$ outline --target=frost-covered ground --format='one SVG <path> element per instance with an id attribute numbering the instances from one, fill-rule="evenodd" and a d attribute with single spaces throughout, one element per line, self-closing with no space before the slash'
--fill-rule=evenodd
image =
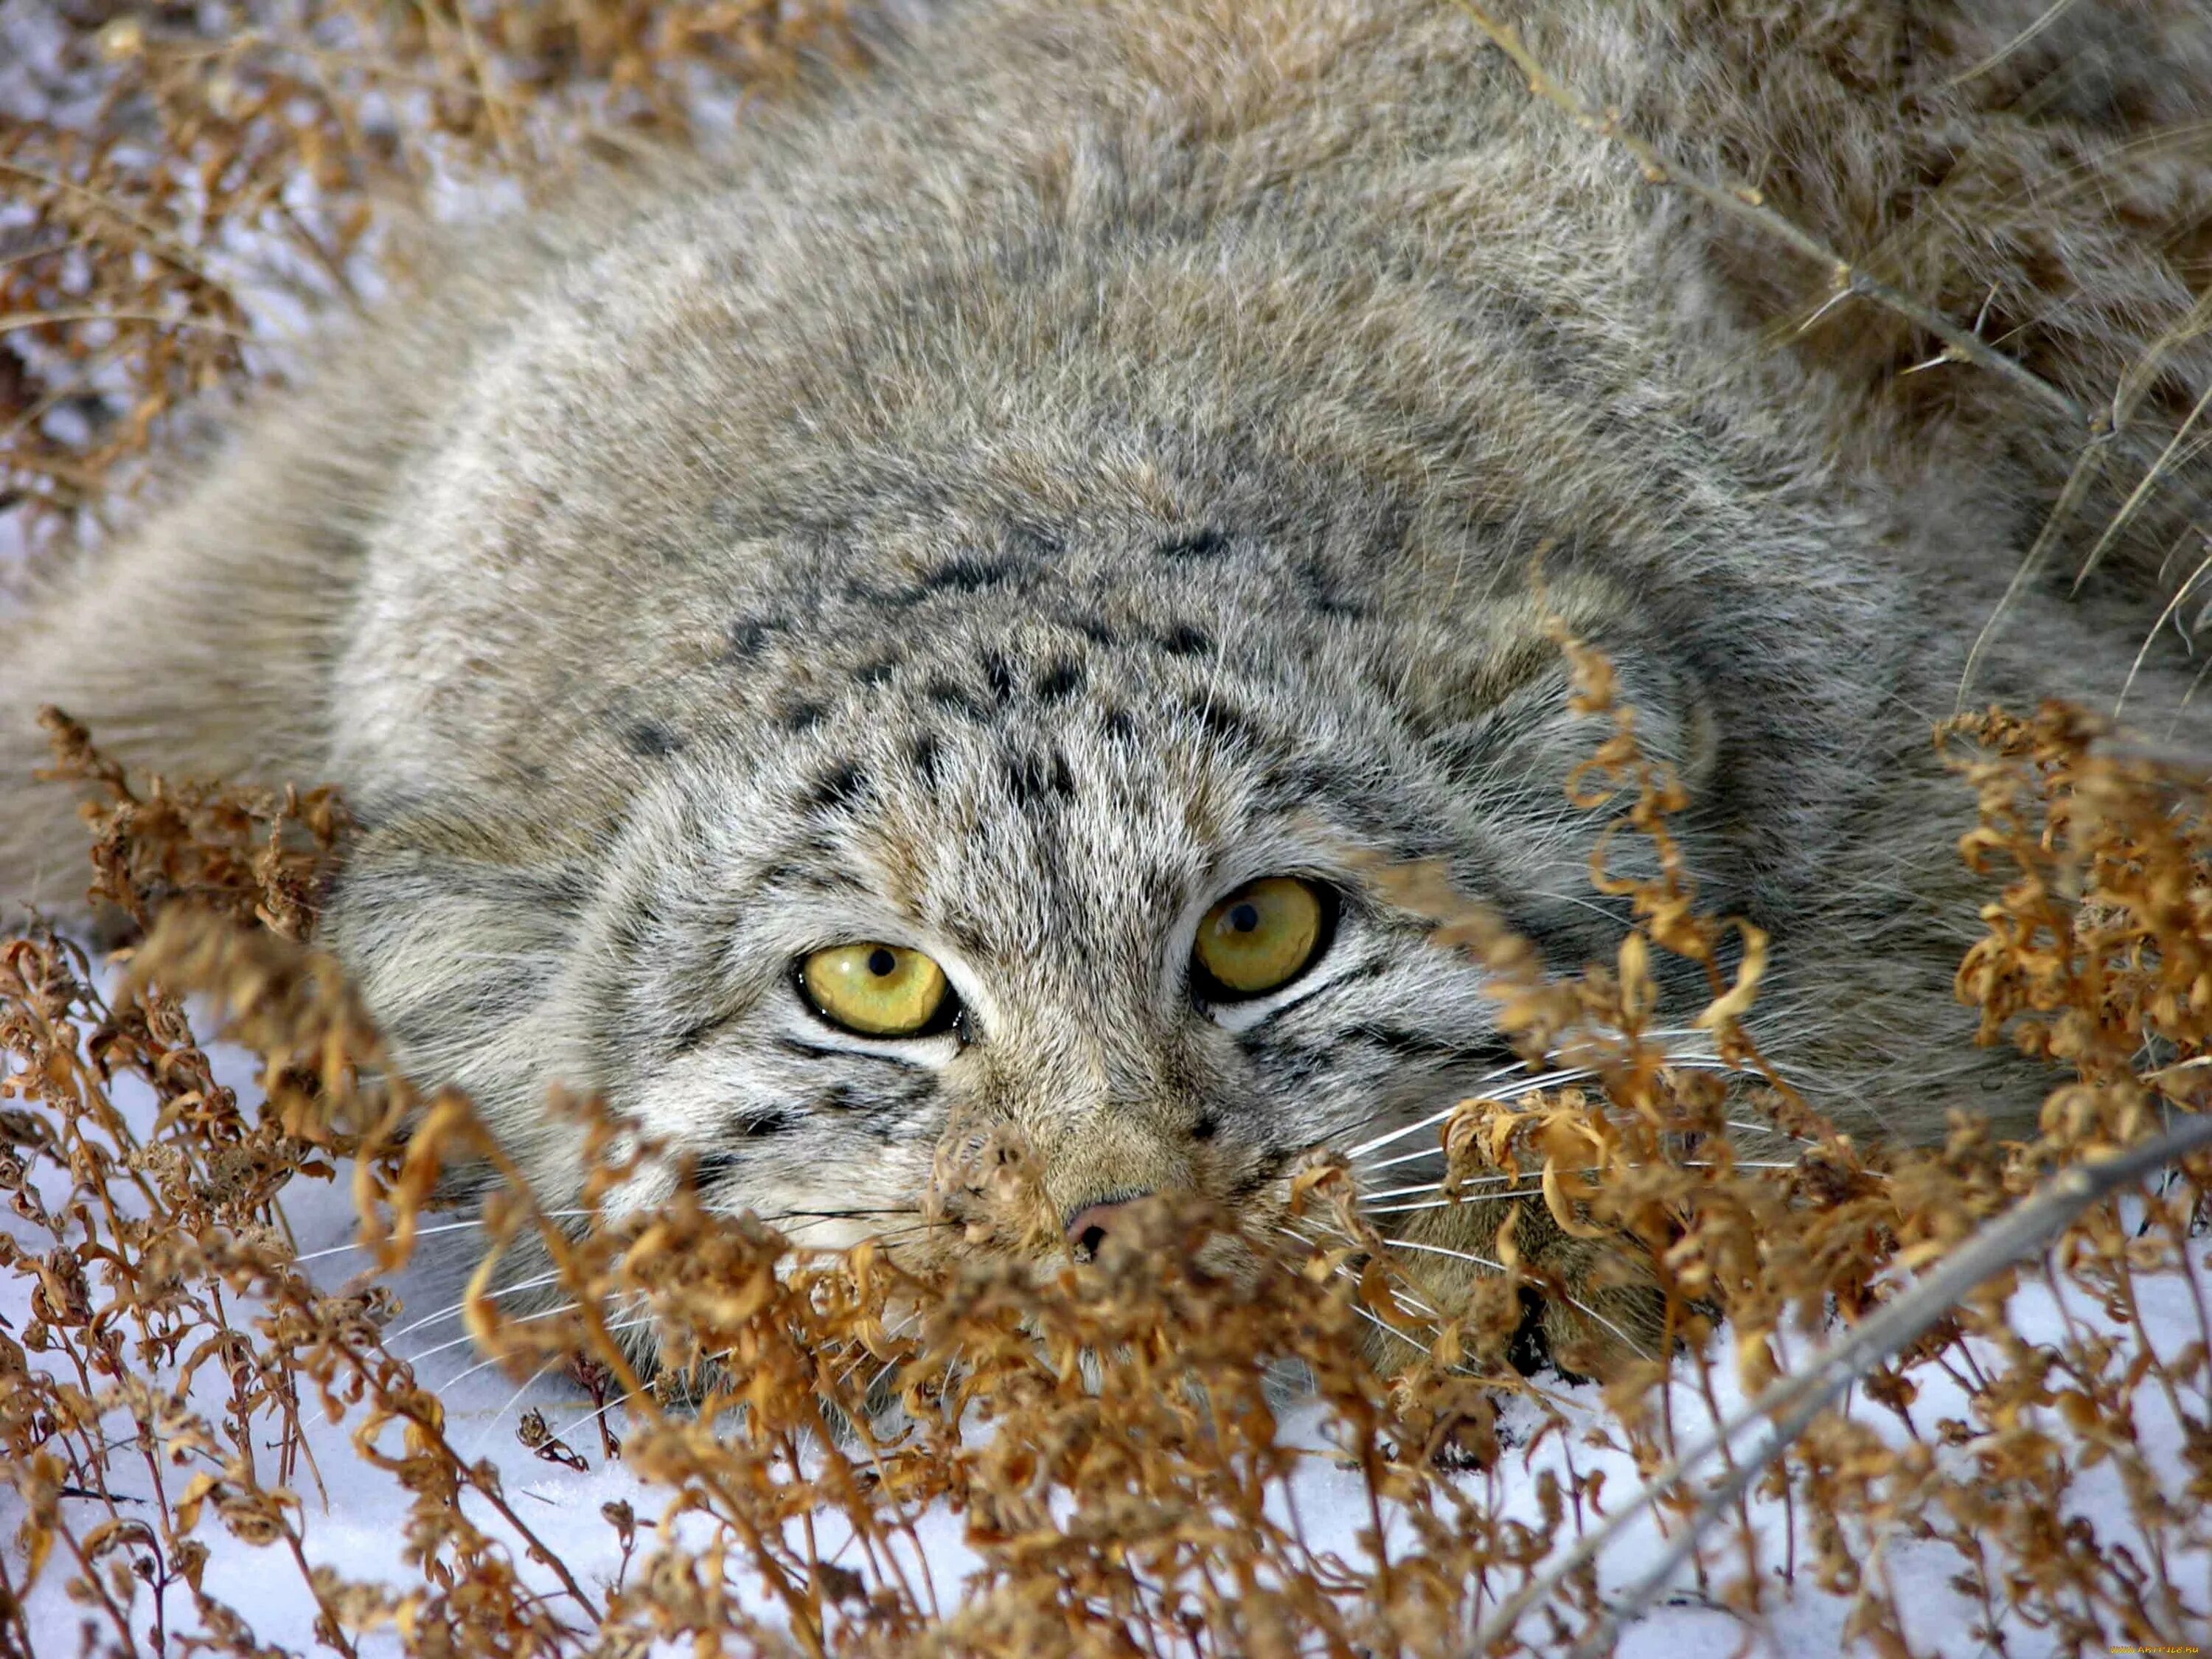
<path id="1" fill-rule="evenodd" d="M 465 1455 L 495 1458 L 517 1510 L 590 1589 L 611 1581 L 621 1553 L 601 1506 L 625 1499 L 649 1522 L 665 1498 L 600 1454 L 589 1404 L 571 1384 L 549 1378 L 521 1389 L 477 1359 L 448 1314 L 459 1233 L 426 1240 L 422 1262 L 397 1281 L 405 1306 L 386 1336 L 447 1401 L 452 1441 Z M 354 1579 L 404 1585 L 414 1577 L 403 1556 L 407 1498 L 390 1476 L 356 1455 L 348 1425 L 317 1419 L 309 1440 L 319 1480 L 297 1480 L 306 1557 Z M 1759 1624 L 1704 1604 L 1686 1577 L 1674 1596 L 1625 1631 L 1617 1651 L 1642 1659 L 1690 1659 L 1750 1651 L 1804 1656 L 1843 1653 L 1850 1601 L 1817 1591 L 1802 1576 L 1793 1588 L 1774 1583 L 1770 1615 Z M 300 1652 L 313 1648 L 314 1604 L 283 1550 L 251 1548 L 229 1536 L 210 1510 L 195 1534 L 210 1549 L 205 1590 L 248 1618 L 258 1639 Z M 1879 1567 L 1906 1612 L 1916 1648 L 1963 1658 L 1999 1650 L 1972 1632 L 1978 1610 L 1948 1583 L 1961 1564 L 1948 1546 L 1896 1536 L 1884 1546 Z M 1368 1515 L 1364 1483 L 1328 1455 L 1327 1425 L 1306 1408 L 1291 1413 L 1287 1431 L 1315 1450 L 1291 1488 L 1299 1518 L 1316 1548 L 1356 1559 Z M 1490 1492 L 1534 1522 L 1536 1474 L 1604 1472 L 1608 1507 L 1618 1506 L 1640 1483 L 1626 1455 L 1547 1437 L 1532 1451 L 1525 1443 L 1533 1413 L 1506 1418 L 1521 1433 L 1490 1482 Z M 335 1286 L 350 1276 L 352 1218 L 343 1181 L 330 1187 L 295 1182 L 284 1206 L 301 1249 L 320 1282 Z M 88 1611 L 64 1596 L 65 1562 L 57 1558 L 28 1595 L 29 1629 L 39 1656 L 75 1653 Z M 927 1573 L 948 1607 L 975 1565 L 957 1516 L 936 1511 L 920 1519 Z M 2086 1472 L 2077 1487 L 2080 1512 L 2106 1546 L 2136 1542 L 2118 1479 L 2107 1468 Z M 2172 1472 L 2175 1498 L 2185 1473 L 2181 1429 L 2156 1389 L 2144 1388 L 2136 1425 L 2153 1468 Z M 2183 1283 L 2144 1279 L 2146 1324 L 2179 1346 L 2196 1326 Z M 590 1463 L 580 1472 L 538 1460 L 515 1437 L 520 1413 L 532 1407 Z M 1619 1588 L 1642 1576 L 1659 1544 L 1649 1528 L 1626 1536 L 1607 1553 L 1603 1583 Z M 2032 1340 L 2060 1335 L 2061 1311 L 2048 1293 L 2030 1288 L 2015 1303 L 2015 1327 Z M 0 1319 L 19 1334 L 29 1316 L 26 1279 L 0 1277 Z M 2005 1627 L 2003 1652 L 2019 1659 L 2061 1650 L 2047 1634 L 2017 1626 Z M 1923 1425 L 1966 1410 L 1926 1376 L 1914 1413 Z M 217 1048 L 220 1079 L 252 1096 L 251 1062 L 235 1051 Z M 1685 1389 L 1675 1407 L 1686 1444 L 1709 1419 L 1696 1395 Z M 1753 1501 L 1753 1522 L 1777 1541 L 1786 1526 L 1779 1500 Z M 1606 1424 L 1592 1388 L 1560 1390 L 1591 1428 Z M 171 1638 L 191 1626 L 191 1602 L 181 1587 L 168 1595 Z M 2203 1595 L 2212 1562 L 2175 1563 L 2185 1594 Z M 0 1531 L 11 1540 L 24 1516 L 19 1498 L 0 1486 Z M 1863 1407 L 1858 1414 L 1894 1441 L 1905 1432 L 1889 1413 Z M 66 1498 L 83 1527 L 102 1517 L 96 1499 Z M 364 1656 L 398 1650 L 390 1632 L 362 1643 Z M 1711 1553 L 1722 1581 L 1737 1570 L 1725 1546 Z M 26 1246 L 43 1242 L 11 1218 L 0 1224 Z M 42 1196 L 58 1200 L 60 1182 L 50 1166 L 41 1176 Z M 132 1465 L 117 1463 L 114 1490 L 132 1492 Z M 514 1545 L 525 1574 L 554 1581 Z M 21 1582 L 22 1552 L 9 1543 L 10 1576 Z M 124 1094 L 119 1103 L 143 1118 L 151 1104 Z M 2095 1322 L 2095 1311 L 2075 1304 L 2076 1322 Z M 496 1516 L 481 1514 L 486 1530 L 503 1532 Z M 221 1403 L 211 1395 L 199 1402 L 212 1418 Z M 1713 1357 L 1724 1371 L 1725 1332 Z M 128 1435 L 119 1415 L 109 1431 Z M 1723 1410 L 1741 1403 L 1729 1389 Z"/>

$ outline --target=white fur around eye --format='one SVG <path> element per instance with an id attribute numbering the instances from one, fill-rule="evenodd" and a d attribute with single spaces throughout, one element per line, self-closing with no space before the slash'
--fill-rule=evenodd
<path id="1" fill-rule="evenodd" d="M 784 1024 L 786 1036 L 801 1046 L 824 1053 L 881 1056 L 935 1067 L 947 1064 L 960 1050 L 961 1040 L 954 1030 L 938 1031 L 925 1036 L 870 1037 L 836 1025 L 817 1013 L 795 988 L 787 993 L 788 1006 Z"/>

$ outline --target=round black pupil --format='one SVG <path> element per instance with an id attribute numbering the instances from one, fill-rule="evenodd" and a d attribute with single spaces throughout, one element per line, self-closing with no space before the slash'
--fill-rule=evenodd
<path id="1" fill-rule="evenodd" d="M 890 976 L 896 966 L 896 957 L 891 950 L 878 946 L 868 956 L 867 965 L 870 972 L 879 977 Z"/>
<path id="2" fill-rule="evenodd" d="M 1249 933 L 1255 930 L 1260 924 L 1260 915 L 1257 906 L 1249 901 L 1234 906 L 1228 914 L 1227 921 L 1231 929 L 1241 933 Z"/>

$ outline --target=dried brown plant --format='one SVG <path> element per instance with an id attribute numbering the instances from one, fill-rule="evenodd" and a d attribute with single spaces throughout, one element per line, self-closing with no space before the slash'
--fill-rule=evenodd
<path id="1" fill-rule="evenodd" d="M 32 546 L 53 554 L 94 531 L 157 438 L 179 427 L 197 397 L 282 367 L 262 325 L 275 313 L 349 306 L 399 258 L 385 233 L 408 217 L 432 184 L 501 180 L 539 190 L 589 153 L 685 137 L 709 87 L 726 103 L 790 79 L 805 51 L 850 58 L 858 49 L 840 0 L 585 0 L 557 6 L 469 0 L 387 5 L 371 0 L 240 0 L 127 11 L 88 0 L 59 0 L 41 21 L 52 46 L 51 107 L 0 115 L 0 509 L 12 509 Z"/>

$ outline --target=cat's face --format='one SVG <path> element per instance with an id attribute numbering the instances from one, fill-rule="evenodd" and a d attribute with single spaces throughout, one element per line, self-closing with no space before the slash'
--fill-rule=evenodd
<path id="1" fill-rule="evenodd" d="M 1584 876 L 1588 826 L 1560 793 L 1567 751 L 1586 744 L 1565 708 L 1556 648 L 1531 650 L 1525 678 L 1474 723 L 1418 718 L 1407 676 L 1357 624 L 1276 615 L 1246 626 L 1249 596 L 1147 615 L 1054 588 L 933 616 L 925 642 L 815 684 L 803 709 L 722 742 L 691 742 L 656 769 L 589 908 L 556 997 L 610 1103 L 667 1148 L 690 1154 L 717 1206 L 752 1210 L 803 1240 L 1053 1249 L 1088 1207 L 1151 1193 L 1198 1192 L 1266 1230 L 1302 1152 L 1354 1145 L 1460 1097 L 1509 1060 L 1475 964 L 1427 943 L 1425 926 L 1382 902 L 1353 871 L 1360 857 L 1449 859 L 1461 884 L 1571 958 L 1605 931 Z M 974 1157 L 1018 1146 L 1036 1200 L 1024 1238 L 963 1196 Z"/>
<path id="2" fill-rule="evenodd" d="M 692 586 L 591 613 L 607 634 L 512 732 L 519 757 L 559 769 L 536 784 L 461 727 L 447 741 L 486 786 L 356 793 L 367 822 L 332 909 L 333 935 L 410 1074 L 465 1088 L 545 1194 L 574 1192 L 581 1138 L 544 1112 L 549 1084 L 599 1097 L 696 1167 L 712 1200 L 827 1246 L 863 1238 L 1057 1249 L 1085 1207 L 1150 1192 L 1194 1191 L 1266 1227 L 1301 1153 L 1360 1145 L 1451 1105 L 1510 1059 L 1477 965 L 1440 948 L 1356 872 L 1374 864 L 1443 860 L 1455 881 L 1568 969 L 1613 951 L 1623 916 L 1589 884 L 1588 855 L 1606 818 L 1569 800 L 1569 775 L 1612 726 L 1572 713 L 1553 619 L 1607 651 L 1637 708 L 1638 738 L 1700 788 L 1725 771 L 1704 641 L 1592 550 L 1495 517 L 1410 520 L 1329 478 L 1199 521 L 1160 511 L 1128 465 L 1076 502 L 994 482 L 868 516 L 812 514 L 836 534 L 788 535 L 673 566 Z M 1260 882 L 1311 908 L 1280 969 L 1236 988 L 1205 962 L 1209 933 Z M 1042 1201 L 1020 1241 L 961 1225 L 959 1170 L 1000 1143 L 1018 1144 Z M 841 1014 L 808 971 L 834 952 L 855 974 L 882 951 L 887 971 L 856 981 L 871 996 L 919 995 L 909 1019 Z M 1759 830 L 1744 809 L 1726 841 L 1686 825 L 1705 896 L 1722 907 Z M 622 655 L 624 627 L 684 646 Z M 441 688 L 439 710 L 477 695 L 465 677 Z"/>

